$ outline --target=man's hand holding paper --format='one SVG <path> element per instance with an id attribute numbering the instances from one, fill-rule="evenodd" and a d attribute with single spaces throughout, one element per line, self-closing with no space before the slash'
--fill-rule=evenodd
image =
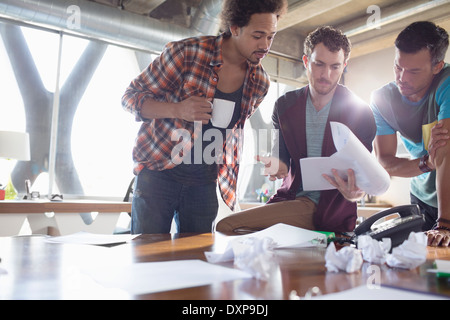
<path id="1" fill-rule="evenodd" d="M 305 158 L 300 160 L 304 191 L 337 189 L 349 200 L 354 200 L 363 196 L 363 192 L 373 195 L 380 195 L 387 191 L 390 185 L 390 177 L 384 168 L 380 165 L 376 159 L 364 146 L 348 127 L 343 124 L 336 122 L 331 122 L 331 128 L 334 142 L 337 152 L 330 157 L 310 158 Z"/>
<path id="2" fill-rule="evenodd" d="M 332 186 L 339 190 L 344 197 L 350 201 L 356 201 L 362 198 L 365 194 L 365 192 L 357 187 L 356 182 L 355 172 L 351 169 L 347 169 L 347 179 L 343 179 L 339 174 L 338 170 L 332 169 L 333 178 L 325 174 L 322 175 Z"/>

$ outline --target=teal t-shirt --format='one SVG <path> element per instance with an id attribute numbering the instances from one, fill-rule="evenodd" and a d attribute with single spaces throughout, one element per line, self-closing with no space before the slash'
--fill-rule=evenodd
<path id="1" fill-rule="evenodd" d="M 426 149 L 427 145 L 424 141 L 423 132 L 431 130 L 433 124 L 440 120 L 450 118 L 450 65 L 446 64 L 443 69 L 435 78 L 428 92 L 420 102 L 411 102 L 405 97 L 401 95 L 394 81 L 372 93 L 371 106 L 377 126 L 377 135 L 389 135 L 399 132 L 403 143 L 413 159 L 419 158 L 428 153 Z M 430 206 L 437 207 L 436 180 L 436 172 L 434 171 L 412 178 L 411 183 L 411 193 Z"/>

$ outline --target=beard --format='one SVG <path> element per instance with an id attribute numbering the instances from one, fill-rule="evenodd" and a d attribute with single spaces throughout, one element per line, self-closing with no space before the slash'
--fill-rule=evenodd
<path id="1" fill-rule="evenodd" d="M 334 82 L 335 83 L 332 82 L 321 78 L 312 82 L 312 85 L 314 89 L 317 93 L 322 95 L 326 95 L 330 93 L 337 87 L 338 81 Z"/>
<path id="2" fill-rule="evenodd" d="M 419 90 L 408 85 L 407 84 L 396 81 L 396 84 L 400 92 L 403 96 L 408 97 L 413 95 L 417 93 Z"/>
<path id="3" fill-rule="evenodd" d="M 252 53 L 252 54 L 248 59 L 247 57 L 247 61 L 251 63 L 251 64 L 258 65 L 264 58 L 268 53 L 268 51 L 256 51 Z"/>

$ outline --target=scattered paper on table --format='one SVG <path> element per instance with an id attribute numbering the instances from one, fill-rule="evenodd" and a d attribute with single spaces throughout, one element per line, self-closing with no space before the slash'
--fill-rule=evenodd
<path id="1" fill-rule="evenodd" d="M 94 245 L 110 245 L 128 242 L 139 235 L 122 234 L 116 235 L 94 234 L 86 232 L 78 232 L 73 234 L 69 235 L 54 237 L 50 237 L 46 238 L 46 242 L 59 243 L 71 244 Z"/>
<path id="2" fill-rule="evenodd" d="M 220 266 L 212 264 L 199 260 L 181 260 L 177 261 L 156 262 L 144 263 L 137 263 L 126 266 L 111 266 L 107 268 L 100 267 L 96 268 L 93 267 L 82 270 L 103 286 L 110 288 L 116 288 L 121 289 L 133 295 L 147 294 L 152 293 L 206 285 L 239 279 L 252 278 L 249 274 L 240 270 Z"/>
<path id="3" fill-rule="evenodd" d="M 274 250 L 275 244 L 271 238 L 265 238 L 261 239 L 255 238 L 245 238 L 245 241 L 241 242 L 233 242 L 234 265 L 241 270 L 246 271 L 254 277 L 261 280 L 267 281 L 271 276 L 278 266 L 274 258 Z"/>
<path id="4" fill-rule="evenodd" d="M 315 247 L 327 247 L 327 238 L 325 234 L 296 227 L 280 223 L 266 229 L 246 235 L 240 236 L 230 236 L 228 240 L 228 244 L 223 252 L 204 252 L 209 262 L 216 263 L 221 262 L 232 261 L 234 258 L 233 246 L 236 246 L 237 243 L 241 243 L 250 238 L 262 240 L 267 238 L 273 240 L 275 249 L 290 248 Z"/>
<path id="5" fill-rule="evenodd" d="M 327 246 L 327 239 L 326 235 L 321 233 L 301 228 L 288 225 L 287 224 L 279 223 L 263 230 L 250 234 L 240 237 L 249 237 L 262 239 L 265 238 L 271 238 L 275 242 L 276 246 L 275 248 L 291 248 L 310 247 L 314 247 L 318 246 L 325 247 Z"/>
<path id="6" fill-rule="evenodd" d="M 333 241 L 328 246 L 325 256 L 326 266 L 328 272 L 335 272 L 344 271 L 348 273 L 352 273 L 360 270 L 363 262 L 361 251 L 353 247 L 347 246 L 344 247 L 338 251 L 335 246 Z"/>
<path id="7" fill-rule="evenodd" d="M 392 254 L 388 254 L 386 260 L 386 264 L 391 267 L 401 268 L 406 269 L 413 269 L 417 267 L 426 262 L 427 254 L 427 236 L 422 232 L 411 232 L 407 240 L 406 240 L 400 245 L 392 249 Z"/>
<path id="8" fill-rule="evenodd" d="M 380 195 L 385 193 L 388 189 L 390 185 L 390 177 L 386 170 L 381 166 L 377 160 L 366 148 L 347 126 L 341 123 L 335 122 L 330 123 L 334 142 L 337 152 L 329 157 L 323 157 L 305 158 L 300 160 L 302 174 L 303 186 L 304 191 L 321 190 L 327 190 L 336 189 L 323 178 L 322 174 L 332 176 L 332 169 L 338 170 L 339 174 L 342 178 L 347 178 L 347 169 L 353 169 L 355 173 L 356 185 L 362 190 L 371 195 Z"/>
<path id="9" fill-rule="evenodd" d="M 378 264 L 385 264 L 387 256 L 391 248 L 392 240 L 389 238 L 384 238 L 380 241 L 374 239 L 368 235 L 360 235 L 357 240 L 357 246 L 360 251 L 361 249 L 363 259 L 369 263 Z"/>

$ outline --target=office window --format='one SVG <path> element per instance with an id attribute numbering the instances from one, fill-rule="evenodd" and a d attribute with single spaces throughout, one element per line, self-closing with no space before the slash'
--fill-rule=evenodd
<path id="1" fill-rule="evenodd" d="M 261 173 L 263 165 L 255 161 L 254 157 L 257 155 L 266 155 L 271 152 L 272 122 L 272 116 L 274 105 L 277 99 L 288 91 L 294 90 L 297 88 L 278 82 L 272 82 L 268 93 L 266 97 L 259 107 L 257 112 L 246 122 L 244 133 L 244 149 L 240 166 L 240 170 L 238 182 L 238 199 L 242 202 L 254 202 L 261 201 L 261 195 L 270 196 L 277 190 L 281 184 L 281 180 L 272 182 Z"/>
<path id="2" fill-rule="evenodd" d="M 67 35 L 48 30 L 26 27 L 0 22 L 0 92 L 2 99 L 0 106 L 0 130 L 25 131 L 30 134 L 31 150 L 31 162 L 11 162 L 15 165 L 12 176 L 14 184 L 20 193 L 25 193 L 24 180 L 31 179 L 33 191 L 39 191 L 43 197 L 50 193 L 61 193 L 67 197 L 109 198 L 119 200 L 123 197 L 132 178 L 132 150 L 140 123 L 134 121 L 134 117 L 122 109 L 121 98 L 127 86 L 153 59 L 153 55 L 106 43 Z M 257 112 L 245 126 L 245 146 L 239 181 L 239 200 L 244 201 L 257 201 L 256 190 L 269 181 L 260 174 L 260 167 L 252 158 L 258 153 L 271 151 L 261 149 L 258 145 L 259 130 L 270 132 L 273 106 L 278 96 L 293 88 L 274 82 L 267 97 Z M 0 184 L 6 184 L 11 168 L 0 163 Z M 270 183 L 271 191 L 277 187 Z"/>
<path id="3" fill-rule="evenodd" d="M 11 81 L 15 78 L 13 68 L 8 57 L 8 52 L 2 40 L 0 43 L 0 94 L 2 98 L 2 102 L 0 104 L 0 129 L 7 131 L 25 131 L 25 113 L 23 101 L 21 97 L 20 90 L 16 81 Z M 4 29 L 4 25 L 0 23 L 0 35 L 5 36 L 7 31 Z"/>
<path id="4" fill-rule="evenodd" d="M 120 99 L 127 85 L 139 72 L 135 51 L 95 41 L 87 40 L 38 29 L 23 27 L 6 23 L 0 23 L 0 71 L 0 92 L 2 99 L 0 106 L 0 130 L 25 131 L 30 134 L 31 152 L 31 162 L 17 162 L 12 174 L 14 184 L 20 193 L 24 193 L 24 179 L 30 179 L 33 185 L 33 189 L 45 195 L 49 192 L 62 193 L 68 196 L 85 196 L 122 198 L 132 177 L 132 166 L 131 151 L 139 124 L 135 122 L 133 117 L 122 109 Z M 5 184 L 11 168 L 4 164 L 0 168 L 0 183 Z M 62 44 L 61 65 L 58 69 L 58 63 L 60 40 Z M 55 183 L 50 183 L 53 175 Z M 52 142 L 55 147 L 52 153 Z M 149 59 L 151 55 L 144 55 Z"/>
<path id="5" fill-rule="evenodd" d="M 31 162 L 2 161 L 0 165 L 0 183 L 5 184 L 11 171 L 14 184 L 19 191 L 24 190 L 24 179 L 36 179 L 42 172 L 46 171 L 46 163 L 48 159 L 48 148 L 42 148 L 49 140 L 48 129 L 51 123 L 52 92 L 55 88 L 56 67 L 59 39 L 58 35 L 54 33 L 44 32 L 36 29 L 24 28 L 14 25 L 0 22 L 0 85 L 0 94 L 2 98 L 0 105 L 0 130 L 27 132 L 34 132 L 30 135 L 31 151 Z M 9 163 L 15 164 L 12 168 Z"/>
<path id="6" fill-rule="evenodd" d="M 126 88 L 130 82 L 139 72 L 134 51 L 110 45 L 98 45 L 90 50 L 97 56 L 98 64 L 91 66 L 92 70 L 88 85 L 82 95 L 79 94 L 76 111 L 73 117 L 73 124 L 71 136 L 71 148 L 74 166 L 82 188 L 81 194 L 104 197 L 123 197 L 132 177 L 132 149 L 140 123 L 135 122 L 134 117 L 122 109 L 121 98 Z M 76 46 L 80 39 L 71 39 L 65 36 L 64 45 L 69 49 L 72 45 Z M 79 80 L 74 76 L 66 85 L 73 88 Z M 88 46 L 93 46 L 91 41 Z M 82 77 L 87 77 L 86 73 Z"/>

